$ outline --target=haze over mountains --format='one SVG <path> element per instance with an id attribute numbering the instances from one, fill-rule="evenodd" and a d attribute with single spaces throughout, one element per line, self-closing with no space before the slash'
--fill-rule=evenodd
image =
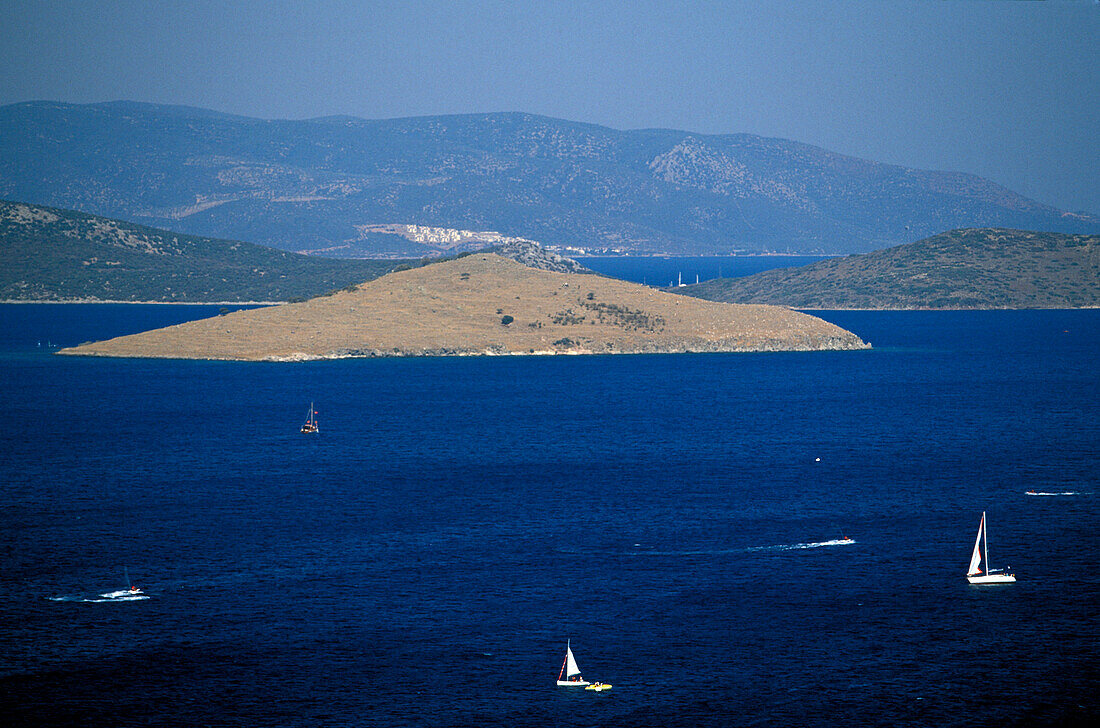
<path id="1" fill-rule="evenodd" d="M 670 130 L 620 131 L 599 126 L 518 113 L 366 120 L 344 117 L 294 121 L 265 121 L 197 109 L 122 102 L 87 105 L 33 102 L 0 107 L 0 197 L 85 211 L 194 234 L 251 241 L 294 251 L 317 251 L 349 257 L 422 255 L 427 249 L 413 240 L 376 232 L 378 225 L 415 225 L 484 231 L 599 252 L 698 254 L 771 251 L 848 253 L 884 248 L 960 227 L 1008 227 L 1077 233 L 1100 232 L 1100 217 L 1060 211 L 969 174 L 924 171 L 851 158 L 797 142 L 740 134 L 713 136 Z"/>

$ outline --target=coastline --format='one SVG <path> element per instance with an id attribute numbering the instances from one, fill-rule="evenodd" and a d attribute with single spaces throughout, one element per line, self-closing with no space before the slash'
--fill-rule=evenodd
<path id="1" fill-rule="evenodd" d="M 0 301 L 0 305 L 15 304 L 46 304 L 53 305 L 76 304 L 117 304 L 150 305 L 208 306 L 275 306 L 287 304 L 291 301 L 169 301 L 147 300 L 143 301 L 88 299 L 47 300 L 5 299 Z M 802 312 L 827 311 L 1026 311 L 1055 310 L 1091 310 L 1100 309 L 1100 305 L 1092 306 L 1038 307 L 960 307 L 952 308 L 930 307 L 804 307 L 781 304 L 767 304 Z M 734 305 L 747 305 L 742 303 L 719 302 Z M 662 288 L 651 287 L 657 290 L 666 290 Z"/>
<path id="2" fill-rule="evenodd" d="M 933 312 L 940 311 L 947 312 L 966 311 L 970 312 L 981 311 L 1058 311 L 1081 310 L 1093 310 L 1100 309 L 1100 306 L 1035 307 L 967 307 L 945 308 L 921 307 L 879 307 L 875 308 L 863 307 L 806 307 L 784 306 L 793 310 L 806 312 L 821 311 L 914 311 Z"/>
<path id="3" fill-rule="evenodd" d="M 655 258 L 662 259 L 725 258 L 793 257 L 815 257 L 822 258 L 845 257 L 852 254 L 844 253 L 824 253 L 816 252 L 804 253 L 800 252 L 788 253 L 758 252 L 754 253 L 716 253 L 687 255 L 656 253 L 650 254 L 595 254 L 571 255 L 570 257 L 576 260 L 591 258 L 620 258 L 625 259 L 638 258 L 651 259 Z"/>
<path id="4" fill-rule="evenodd" d="M 15 304 L 45 304 L 54 305 L 77 304 L 117 304 L 150 305 L 208 306 L 275 306 L 287 304 L 291 301 L 169 301 L 147 300 L 143 301 L 88 299 L 47 300 L 5 299 L 0 301 L 0 305 Z M 781 304 L 767 304 L 802 312 L 829 311 L 1026 311 L 1055 310 L 1091 310 L 1100 309 L 1100 305 L 1094 306 L 1034 307 L 958 307 L 952 308 L 930 307 L 804 307 Z M 740 303 L 718 302 L 733 305 L 746 305 Z M 657 290 L 666 290 L 662 288 L 651 287 Z"/>
<path id="5" fill-rule="evenodd" d="M 677 347 L 625 350 L 611 349 L 600 351 L 587 348 L 555 349 L 544 349 L 529 351 L 516 351 L 493 349 L 474 349 L 366 350 L 337 354 L 313 354 L 301 352 L 257 358 L 245 357 L 193 356 L 164 356 L 152 354 L 139 355 L 107 353 L 100 351 L 80 351 L 80 347 L 66 347 L 56 351 L 53 355 L 81 357 L 171 359 L 176 360 L 241 362 L 246 363 L 299 363 L 361 359 L 496 357 L 594 356 L 725 354 L 805 353 L 832 351 L 870 351 L 874 347 L 866 341 L 860 345 L 852 345 L 818 348 L 806 346 L 797 347 L 763 346 L 740 348 Z"/>
<path id="6" fill-rule="evenodd" d="M 288 301 L 161 301 L 153 300 L 143 301 L 121 300 L 85 299 L 48 300 L 7 299 L 0 300 L 0 304 L 118 304 L 206 306 L 218 305 L 229 306 L 270 306 L 288 303 Z"/>

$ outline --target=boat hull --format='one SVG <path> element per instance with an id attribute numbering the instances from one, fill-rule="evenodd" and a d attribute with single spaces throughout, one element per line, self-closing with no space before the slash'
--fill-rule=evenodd
<path id="1" fill-rule="evenodd" d="M 989 574 L 985 575 L 967 576 L 969 584 L 983 584 L 1006 583 L 1013 583 L 1017 580 L 1013 574 Z"/>
<path id="2" fill-rule="evenodd" d="M 556 682 L 557 686 L 578 687 L 585 687 L 590 685 L 590 682 L 582 680 L 576 681 L 571 681 L 559 680 Z"/>
<path id="3" fill-rule="evenodd" d="M 603 691 L 612 689 L 613 686 L 609 684 L 594 684 L 586 687 L 585 690 L 590 691 Z"/>

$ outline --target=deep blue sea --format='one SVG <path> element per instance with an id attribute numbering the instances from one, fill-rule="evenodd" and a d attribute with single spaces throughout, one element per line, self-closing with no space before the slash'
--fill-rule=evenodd
<path id="1" fill-rule="evenodd" d="M 8 423 L 0 443 L 0 692 L 6 725 L 421 726 L 1083 726 L 1100 708 L 1100 311 L 823 312 L 875 345 L 871 352 L 359 360 L 290 364 L 90 359 L 53 356 L 54 348 L 216 313 L 218 307 L 0 305 L 0 400 Z M 993 564 L 1016 570 L 1016 585 L 971 587 L 963 577 L 983 509 Z M 554 687 L 568 638 L 585 677 L 615 685 L 601 694 Z M 97 596 L 124 588 L 126 571 L 150 598 L 130 601 Z M 298 434 L 311 400 L 316 402 L 321 435 Z"/>

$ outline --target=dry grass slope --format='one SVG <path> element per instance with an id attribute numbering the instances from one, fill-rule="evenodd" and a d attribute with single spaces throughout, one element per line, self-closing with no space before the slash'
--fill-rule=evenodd
<path id="1" fill-rule="evenodd" d="M 867 348 L 866 344 L 851 333 L 812 316 L 774 306 L 712 303 L 603 277 L 536 270 L 494 254 L 477 254 L 458 259 L 390 274 L 347 291 L 298 303 L 246 311 L 62 350 L 66 354 L 115 356 L 287 361 L 345 357 L 388 356 L 814 350 Z"/>

